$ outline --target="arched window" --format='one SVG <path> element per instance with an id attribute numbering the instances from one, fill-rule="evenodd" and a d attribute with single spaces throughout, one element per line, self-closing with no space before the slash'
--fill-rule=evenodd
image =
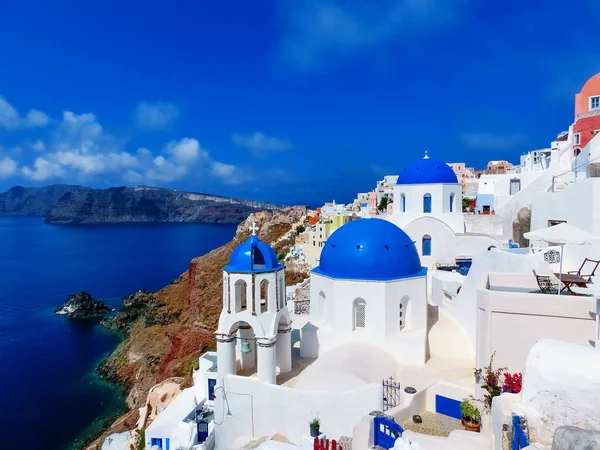
<path id="1" fill-rule="evenodd" d="M 432 203 L 431 195 L 429 194 L 425 194 L 423 198 L 423 212 L 426 213 L 431 213 Z"/>
<path id="2" fill-rule="evenodd" d="M 353 320 L 354 324 L 353 328 L 354 330 L 359 329 L 364 329 L 366 326 L 366 304 L 365 300 L 359 298 L 354 300 L 353 309 L 354 314 Z"/>
<path id="3" fill-rule="evenodd" d="M 401 196 L 401 209 L 403 213 L 406 212 L 406 197 L 404 193 L 402 193 Z"/>
<path id="4" fill-rule="evenodd" d="M 422 256 L 431 256 L 431 236 L 427 235 L 424 235 L 422 239 Z"/>
<path id="5" fill-rule="evenodd" d="M 450 198 L 449 210 L 452 214 L 454 208 L 455 194 L 453 193 L 451 193 Z"/>
<path id="6" fill-rule="evenodd" d="M 260 284 L 260 298 L 261 310 L 260 308 L 261 313 L 268 312 L 269 304 L 269 282 L 266 280 L 262 280 Z"/>
<path id="7" fill-rule="evenodd" d="M 234 286 L 235 294 L 235 313 L 240 312 L 246 310 L 247 306 L 247 286 L 246 282 L 242 280 L 236 281 Z"/>

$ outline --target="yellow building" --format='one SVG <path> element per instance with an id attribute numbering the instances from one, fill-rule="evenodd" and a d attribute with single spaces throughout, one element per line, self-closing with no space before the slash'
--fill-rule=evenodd
<path id="1" fill-rule="evenodd" d="M 329 237 L 333 232 L 351 220 L 351 217 L 347 215 L 332 215 L 323 218 L 323 222 L 325 226 L 325 239 Z"/>

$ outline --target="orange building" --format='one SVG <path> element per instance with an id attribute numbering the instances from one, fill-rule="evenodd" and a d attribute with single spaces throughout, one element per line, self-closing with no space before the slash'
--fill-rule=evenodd
<path id="1" fill-rule="evenodd" d="M 580 92 L 575 95 L 575 123 L 573 127 L 574 143 L 574 155 L 578 154 L 600 130 L 600 73 L 594 76 L 587 81 Z"/>

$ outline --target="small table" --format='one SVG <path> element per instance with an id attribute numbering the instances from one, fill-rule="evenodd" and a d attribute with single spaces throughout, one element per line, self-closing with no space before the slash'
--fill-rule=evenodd
<path id="1" fill-rule="evenodd" d="M 564 286 L 560 292 L 567 290 L 571 295 L 579 295 L 571 290 L 571 286 L 574 286 L 586 288 L 588 281 L 580 276 L 572 274 L 565 274 L 555 273 L 555 276 L 561 281 Z"/>

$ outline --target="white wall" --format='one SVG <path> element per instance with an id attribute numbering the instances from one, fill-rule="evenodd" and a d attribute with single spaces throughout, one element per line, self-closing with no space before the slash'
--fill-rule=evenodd
<path id="1" fill-rule="evenodd" d="M 460 292 L 453 300 L 451 304 L 444 302 L 439 306 L 443 312 L 456 320 L 465 330 L 471 344 L 471 352 L 475 352 L 477 340 L 477 292 L 486 286 L 488 272 L 503 272 L 532 274 L 532 269 L 541 270 L 548 267 L 532 255 L 522 255 L 497 250 L 483 252 L 473 256 L 473 262 L 468 275 L 465 280 Z"/>
<path id="2" fill-rule="evenodd" d="M 276 433 L 283 435 L 295 443 L 301 443 L 302 437 L 309 434 L 309 423 L 313 417 L 318 417 L 321 423 L 321 431 L 326 433 L 329 439 L 335 439 L 341 436 L 352 436 L 353 430 L 363 416 L 374 410 L 381 410 L 383 393 L 381 384 L 368 385 L 355 390 L 339 393 L 305 391 L 265 384 L 256 379 L 228 375 L 223 380 L 227 394 L 225 402 L 222 389 L 218 389 L 215 404 L 216 446 L 217 450 L 230 448 L 235 439 L 243 436 L 252 437 L 270 436 Z"/>
<path id="3" fill-rule="evenodd" d="M 563 425 L 570 425 L 586 429 L 600 429 L 600 350 L 553 340 L 543 339 L 536 343 L 528 356 L 524 376 L 521 403 L 513 407 L 515 412 L 525 414 L 527 418 L 531 442 L 550 446 L 556 427 Z"/>
<path id="4" fill-rule="evenodd" d="M 501 216 L 497 215 L 467 214 L 464 215 L 465 226 L 465 232 L 470 233 L 477 233 L 500 237 L 504 235 L 502 225 L 502 220 Z"/>
<path id="5" fill-rule="evenodd" d="M 421 217 L 434 217 L 444 222 L 455 232 L 464 232 L 464 226 L 462 212 L 462 186 L 458 184 L 431 184 L 397 185 L 394 189 L 394 196 L 393 213 L 391 218 L 386 218 L 402 228 L 411 222 Z M 431 194 L 431 213 L 423 213 L 423 199 L 425 194 Z M 402 213 L 402 194 L 406 195 L 406 211 Z M 454 193 L 453 211 L 450 212 L 450 195 Z"/>
<path id="6" fill-rule="evenodd" d="M 316 357 L 325 351 L 348 340 L 362 340 L 370 342 L 390 352 L 394 357 L 415 363 L 424 362 L 427 324 L 427 278 L 425 274 L 417 277 L 388 281 L 364 281 L 335 279 L 312 273 L 311 278 L 311 308 L 310 325 L 301 329 L 301 354 L 307 357 Z M 366 325 L 364 329 L 354 329 L 354 302 L 358 298 L 366 301 Z"/>
<path id="7" fill-rule="evenodd" d="M 495 351 L 495 363 L 497 367 L 507 367 L 510 372 L 522 372 L 525 368 L 525 363 L 530 350 L 539 339 L 549 338 L 589 346 L 591 340 L 595 338 L 595 315 L 590 315 L 596 309 L 596 299 L 592 297 L 497 291 L 482 289 L 478 291 L 478 317 L 476 366 L 481 368 L 489 362 L 491 354 Z M 525 287 L 533 291 L 538 290 L 534 275 L 522 274 L 500 274 L 490 273 L 490 286 L 506 286 Z"/>

